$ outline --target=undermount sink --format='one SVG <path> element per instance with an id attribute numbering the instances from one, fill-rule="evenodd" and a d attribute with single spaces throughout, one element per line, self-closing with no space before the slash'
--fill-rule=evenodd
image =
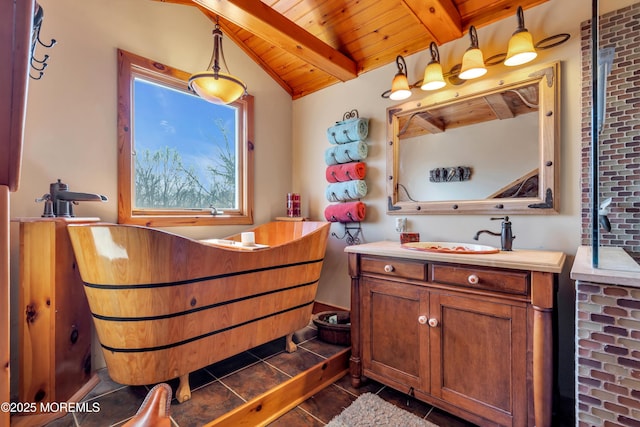
<path id="1" fill-rule="evenodd" d="M 438 253 L 463 254 L 491 254 L 500 252 L 499 249 L 491 246 L 466 243 L 444 242 L 410 242 L 402 244 L 403 248 L 422 251 Z"/>

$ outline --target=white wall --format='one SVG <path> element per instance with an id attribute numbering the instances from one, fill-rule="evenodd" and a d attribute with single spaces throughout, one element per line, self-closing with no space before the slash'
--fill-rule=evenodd
<path id="1" fill-rule="evenodd" d="M 50 183 L 60 178 L 74 191 L 100 193 L 109 197 L 108 203 L 83 203 L 75 208 L 77 216 L 97 216 L 106 221 L 117 221 L 116 121 L 116 49 L 121 48 L 189 72 L 199 71 L 208 65 L 212 47 L 211 30 L 213 26 L 196 8 L 148 0 L 39 0 L 45 13 L 41 39 L 57 38 L 58 44 L 51 49 L 37 52 L 50 54 L 49 66 L 42 80 L 30 82 L 20 191 L 11 194 L 11 217 L 33 217 L 42 214 L 42 206 L 33 200 L 48 192 Z M 385 109 L 393 104 L 379 95 L 388 88 L 396 66 L 389 65 L 295 101 L 225 36 L 225 55 L 232 72 L 245 80 L 255 98 L 255 221 L 258 225 L 284 213 L 285 194 L 290 191 L 301 192 L 303 214 L 322 220 L 325 206 L 324 150 L 327 146 L 325 129 L 353 107 L 371 120 L 367 180 L 369 192 L 365 200 L 368 209 L 363 236 L 365 241 L 396 239 L 394 217 L 386 215 L 385 170 Z M 563 60 L 562 98 L 561 213 L 555 216 L 515 216 L 512 220 L 516 236 L 514 248 L 543 248 L 575 254 L 580 238 L 580 84 L 579 23 L 590 17 L 590 3 L 586 0 L 552 0 L 525 13 L 526 24 L 536 40 L 562 32 L 570 32 L 571 40 L 560 47 L 541 53 L 539 61 Z M 479 228 L 498 227 L 485 216 L 425 216 L 409 216 L 409 229 L 420 232 L 424 239 L 468 241 Z M 343 240 L 331 237 L 317 299 L 336 305 L 349 307 L 349 286 Z M 569 369 L 566 360 L 573 360 L 573 285 L 564 274 L 560 290 L 561 370 Z M 515 18 L 478 30 L 480 45 L 488 54 L 503 52 L 516 23 Z M 237 232 L 242 227 L 184 227 L 170 230 L 193 237 L 218 237 Z M 468 37 L 440 47 L 442 63 L 450 65 L 457 63 L 468 45 Z M 11 229 L 12 307 L 17 307 L 18 236 L 16 224 Z M 428 57 L 427 50 L 407 58 L 411 82 L 419 79 Z M 606 0 L 602 13 L 634 3 L 630 0 Z M 17 318 L 13 316 L 11 330 L 17 340 Z M 569 396 L 572 385 L 564 384 L 561 390 Z M 342 235 L 341 226 L 333 225 L 332 231 Z"/>
<path id="2" fill-rule="evenodd" d="M 399 237 L 394 229 L 395 216 L 387 215 L 386 174 L 385 154 L 386 146 L 385 116 L 387 107 L 394 105 L 393 101 L 381 98 L 380 94 L 388 88 L 395 71 L 395 63 L 362 75 L 356 80 L 338 84 L 294 102 L 293 118 L 294 164 L 294 189 L 309 200 L 311 217 L 323 217 L 323 210 L 329 203 L 324 198 L 325 187 L 323 153 L 328 144 L 325 135 L 326 128 L 341 117 L 343 112 L 356 108 L 361 117 L 370 117 L 369 146 L 367 181 L 369 192 L 364 201 L 367 205 L 367 218 L 363 224 L 364 236 L 367 242 L 386 239 L 395 240 Z M 558 23 L 549 17 L 567 15 L 557 12 L 571 2 L 552 1 L 525 12 L 525 21 L 535 40 L 562 32 L 569 32 L 572 36 L 567 43 L 539 54 L 538 63 L 562 60 L 561 100 L 562 104 L 560 214 L 551 216 L 517 215 L 512 218 L 515 236 L 514 248 L 541 248 L 574 254 L 580 239 L 580 203 L 578 182 L 580 162 L 580 104 L 579 21 Z M 408 218 L 409 230 L 420 232 L 422 240 L 451 240 L 469 242 L 477 230 L 484 228 L 499 228 L 498 224 L 489 221 L 489 215 L 415 215 Z M 349 306 L 349 282 L 346 274 L 346 259 L 340 254 L 346 243 L 333 238 L 329 258 L 340 257 L 337 268 L 326 272 L 318 299 Z M 506 50 L 506 43 L 515 26 L 515 16 L 513 22 L 508 20 L 478 30 L 480 46 L 489 56 Z M 446 69 L 459 61 L 468 44 L 467 37 L 440 47 L 440 57 Z M 428 51 L 406 57 L 411 82 L 418 80 L 428 60 Z M 494 73 L 506 71 L 504 66 L 498 65 L 489 70 Z M 425 92 L 416 90 L 412 99 L 423 97 Z M 334 224 L 332 228 L 337 234 L 341 229 L 341 224 Z M 496 244 L 490 237 L 484 237 L 487 244 Z"/>
<path id="3" fill-rule="evenodd" d="M 48 192 L 50 183 L 59 178 L 73 191 L 105 194 L 110 199 L 106 204 L 84 202 L 74 208 L 76 216 L 97 216 L 106 221 L 117 221 L 117 169 L 116 130 L 117 104 L 117 47 L 188 72 L 200 71 L 208 65 L 213 45 L 212 30 L 214 25 L 197 8 L 147 0 L 40 0 L 45 16 L 40 37 L 45 41 L 54 37 L 58 42 L 52 49 L 37 49 L 37 55 L 50 54 L 49 65 L 42 80 L 30 82 L 21 186 L 19 192 L 11 194 L 12 217 L 39 216 L 42 212 L 42 204 L 35 204 L 34 199 Z M 227 63 L 232 72 L 244 80 L 255 97 L 255 221 L 260 224 L 285 213 L 284 193 L 291 191 L 291 97 L 235 45 L 228 36 L 223 41 Z M 195 237 L 227 235 L 239 231 L 237 227 L 172 228 L 171 230 Z"/>
<path id="4" fill-rule="evenodd" d="M 534 112 L 507 119 L 495 120 L 452 129 L 439 133 L 418 136 L 399 140 L 397 182 L 403 185 L 412 199 L 421 201 L 474 200 L 488 197 L 538 168 L 540 163 L 540 155 L 538 131 L 538 113 Z M 471 167 L 471 177 L 469 181 L 453 182 L 430 182 L 430 170 L 446 167 L 466 166 Z M 403 194 L 400 200 L 407 201 Z"/>
<path id="5" fill-rule="evenodd" d="M 58 42 L 52 49 L 37 48 L 36 56 L 51 55 L 43 79 L 30 82 L 20 191 L 11 194 L 11 217 L 39 217 L 43 211 L 43 203 L 35 203 L 35 198 L 49 192 L 49 184 L 60 178 L 73 191 L 104 194 L 110 199 L 107 203 L 83 202 L 73 208 L 76 216 L 95 216 L 110 222 L 117 222 L 117 47 L 188 72 L 200 71 L 208 65 L 213 47 L 212 24 L 197 8 L 147 0 L 38 0 L 44 11 L 41 39 L 45 42 L 54 37 Z M 254 218 L 256 225 L 285 214 L 285 194 L 291 190 L 292 143 L 291 138 L 292 98 L 226 36 L 223 41 L 226 60 L 231 71 L 247 83 L 249 92 L 255 96 L 255 190 Z M 17 380 L 16 352 L 18 335 L 18 316 L 22 311 L 18 306 L 18 225 L 14 223 L 11 227 L 12 347 L 14 372 L 12 384 Z M 222 237 L 235 233 L 247 227 L 173 227 L 171 231 L 194 237 Z"/>
<path id="6" fill-rule="evenodd" d="M 571 39 L 561 46 L 539 52 L 537 63 L 562 61 L 561 98 L 561 122 L 560 211 L 559 215 L 515 215 L 511 217 L 515 235 L 514 248 L 542 249 L 562 251 L 569 255 L 561 280 L 558 299 L 559 315 L 560 391 L 565 396 L 573 396 L 574 324 L 574 285 L 567 275 L 580 242 L 581 222 L 580 165 L 581 153 L 581 84 L 580 23 L 591 17 L 591 2 L 584 0 L 552 0 L 525 12 L 525 24 L 534 37 L 534 42 L 559 33 L 570 33 Z M 360 116 L 370 118 L 366 180 L 370 192 L 363 200 L 367 206 L 367 215 L 362 227 L 365 242 L 398 239 L 394 226 L 396 216 L 387 215 L 385 147 L 386 143 L 385 116 L 387 107 L 394 105 L 393 101 L 381 98 L 380 94 L 389 88 L 396 70 L 395 63 L 362 75 L 358 79 L 336 85 L 293 102 L 294 188 L 308 204 L 311 218 L 323 218 L 323 210 L 329 203 L 324 197 L 325 186 L 323 153 L 328 144 L 325 135 L 326 129 L 348 111 L 357 109 Z M 488 215 L 416 215 L 408 217 L 409 230 L 421 233 L 421 240 L 473 242 L 472 237 L 477 230 L 487 228 L 499 230 L 499 224 L 490 221 Z M 350 305 L 350 284 L 344 252 L 345 241 L 331 237 L 317 299 L 346 307 Z M 478 29 L 479 44 L 486 57 L 506 51 L 506 45 L 517 24 L 515 17 Z M 466 37 L 439 47 L 441 61 L 445 70 L 458 63 L 470 41 Z M 406 58 L 410 83 L 419 80 L 430 57 L 426 46 L 424 51 Z M 611 0 L 602 2 L 601 14 L 636 2 L 629 0 Z M 499 245 L 495 238 L 482 236 L 480 243 Z M 503 73 L 507 67 L 499 65 L 490 68 L 490 73 Z M 342 224 L 332 224 L 332 231 L 341 236 L 343 232 Z M 424 92 L 415 90 L 412 100 L 424 97 Z"/>

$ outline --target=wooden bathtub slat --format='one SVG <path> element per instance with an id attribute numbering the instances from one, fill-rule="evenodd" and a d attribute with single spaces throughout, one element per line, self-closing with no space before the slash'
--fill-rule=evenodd
<path id="1" fill-rule="evenodd" d="M 218 310 L 238 305 L 259 304 L 272 298 L 282 305 L 288 302 L 287 306 L 296 305 L 288 299 L 292 296 L 297 300 L 304 295 L 312 295 L 304 299 L 305 303 L 314 300 L 318 282 L 316 281 L 299 284 L 281 289 L 244 296 L 237 298 L 218 300 L 212 302 L 204 298 L 196 302 L 191 293 L 186 298 L 182 295 L 161 295 L 166 299 L 174 301 L 174 305 L 179 306 L 175 302 L 180 299 L 187 299 L 187 303 L 180 307 L 174 307 L 164 312 L 159 309 L 152 311 L 154 307 L 162 306 L 162 304 L 154 304 L 154 299 L 142 297 L 139 293 L 132 297 L 136 298 L 136 309 L 129 312 L 111 310 L 93 311 L 91 313 L 93 318 L 98 321 L 111 322 L 136 322 L 166 320 L 179 317 L 192 316 L 203 312 L 207 315 L 212 315 Z M 192 299 L 193 303 L 188 304 L 188 298 Z"/>
<path id="2" fill-rule="evenodd" d="M 205 425 L 204 427 L 215 427 L 262 426 L 269 424 L 310 397 L 344 376 L 348 371 L 348 362 L 351 351 L 350 346 L 333 356 L 261 395 Z"/>
<path id="3" fill-rule="evenodd" d="M 236 328 L 195 341 L 186 343 L 180 346 L 154 351 L 134 353 L 113 352 L 102 349 L 111 379 L 121 384 L 136 385 L 147 385 L 165 381 L 178 377 L 194 370 L 195 365 L 199 369 L 220 361 L 271 340 L 286 336 L 289 332 L 300 330 L 310 323 L 313 303 L 300 309 L 286 312 L 279 315 L 240 326 Z M 264 337 L 271 337 L 266 342 Z"/>
<path id="4" fill-rule="evenodd" d="M 190 321 L 191 325 L 186 326 L 177 318 L 167 322 L 153 321 L 144 322 L 144 324 L 125 322 L 108 325 L 104 325 L 96 320 L 96 326 L 102 329 L 112 329 L 120 334 L 112 333 L 108 336 L 100 335 L 100 344 L 107 351 L 117 353 L 137 353 L 158 351 L 181 346 L 241 327 L 269 320 L 291 311 L 301 310 L 310 311 L 314 301 L 312 299 L 298 305 L 282 309 L 278 311 L 267 310 L 262 314 L 255 315 L 251 313 L 246 313 L 248 317 L 242 320 L 223 324 L 219 327 L 203 328 L 201 324 L 209 319 L 198 317 Z M 132 338 L 127 343 L 127 347 L 116 347 L 122 344 L 122 336 L 128 336 Z M 180 341 L 176 341 L 175 337 L 180 337 Z M 239 308 L 233 311 L 240 312 Z M 149 335 L 159 335 L 154 337 Z"/>
<path id="5" fill-rule="evenodd" d="M 311 266 L 302 266 L 269 273 L 254 274 L 166 287 L 154 288 L 130 288 L 124 287 L 103 289 L 90 285 L 85 285 L 85 291 L 93 317 L 121 317 L 128 318 L 169 315 L 246 298 L 253 298 L 263 294 L 285 292 L 292 288 L 306 286 L 314 286 L 319 282 L 321 271 L 321 263 Z"/>
<path id="6" fill-rule="evenodd" d="M 247 251 L 218 247 L 163 231 L 144 227 L 111 224 L 73 225 L 68 228 L 87 297 L 109 373 L 114 381 L 128 385 L 146 385 L 170 380 L 267 342 L 287 335 L 308 325 L 323 264 L 330 224 L 321 222 L 287 223 L 267 223 L 254 228 L 257 243 L 270 245 L 266 249 Z M 231 312 L 232 305 L 219 306 L 215 304 L 238 300 L 235 306 L 240 313 Z M 273 308 L 272 315 L 266 316 L 266 307 Z M 207 319 L 210 314 L 221 318 Z M 241 235 L 236 235 L 232 240 L 239 240 Z"/>
<path id="7" fill-rule="evenodd" d="M 215 276 L 193 278 L 170 282 L 143 283 L 129 284 L 90 283 L 85 282 L 85 286 L 89 288 L 114 290 L 137 289 L 154 289 L 184 285 L 229 278 L 236 276 L 247 275 L 266 272 L 273 270 L 286 269 L 294 267 L 303 267 L 307 268 L 309 265 L 323 263 L 323 258 L 302 261 L 289 264 L 279 265 L 272 265 L 249 270 L 244 270 L 219 274 Z"/>

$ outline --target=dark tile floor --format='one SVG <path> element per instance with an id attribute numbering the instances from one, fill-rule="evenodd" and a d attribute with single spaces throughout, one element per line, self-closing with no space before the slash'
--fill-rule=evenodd
<path id="1" fill-rule="evenodd" d="M 173 400 L 170 411 L 174 427 L 199 427 L 246 402 L 271 388 L 308 369 L 340 351 L 343 347 L 326 343 L 316 338 L 317 329 L 311 324 L 296 334 L 294 341 L 299 342 L 298 351 L 291 353 L 284 352 L 284 339 L 274 341 L 207 367 L 190 375 L 192 398 L 181 404 Z M 367 392 L 376 393 L 384 399 L 442 427 L 469 427 L 473 425 L 452 416 L 438 409 L 375 382 L 371 382 L 358 389 L 351 388 L 349 376 L 345 376 L 313 396 L 272 423 L 272 427 L 324 426 L 361 394 Z M 100 382 L 83 400 L 99 403 L 99 412 L 73 413 L 46 425 L 48 427 L 92 427 L 119 426 L 135 414 L 150 388 L 145 386 L 123 386 L 110 381 L 106 368 L 98 372 Z M 175 393 L 178 384 L 175 379 L 169 383 Z"/>

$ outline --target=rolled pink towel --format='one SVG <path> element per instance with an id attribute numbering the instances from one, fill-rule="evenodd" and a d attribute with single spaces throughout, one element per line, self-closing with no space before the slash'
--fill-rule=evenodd
<path id="1" fill-rule="evenodd" d="M 366 211 L 366 206 L 363 202 L 357 201 L 355 202 L 347 202 L 330 205 L 325 208 L 324 214 L 327 221 L 332 222 L 339 222 L 343 223 L 350 222 L 356 222 L 364 220 Z"/>
<path id="2" fill-rule="evenodd" d="M 342 182 L 352 180 L 361 180 L 365 178 L 366 172 L 366 164 L 363 162 L 350 162 L 352 163 L 347 163 L 328 166 L 326 169 L 326 180 L 330 183 Z"/>

